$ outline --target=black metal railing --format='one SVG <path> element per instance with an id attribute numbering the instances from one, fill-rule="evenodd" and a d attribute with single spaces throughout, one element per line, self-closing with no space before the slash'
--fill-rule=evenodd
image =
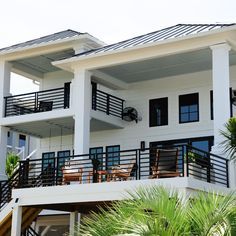
<path id="1" fill-rule="evenodd" d="M 176 158 L 172 154 L 168 154 L 168 158 L 164 159 L 157 169 L 157 174 L 154 173 L 154 168 L 157 163 L 157 154 L 160 148 L 150 148 L 142 150 L 136 149 L 115 152 L 81 155 L 76 155 L 68 157 L 61 157 L 45 159 L 40 159 L 21 161 L 19 169 L 19 187 L 29 187 L 50 186 L 67 184 L 74 180 L 80 183 L 90 183 L 105 182 L 121 180 L 138 180 L 154 178 L 186 177 L 190 177 L 207 182 L 224 186 L 229 188 L 228 171 L 228 160 L 219 156 L 186 145 L 171 147 L 179 150 L 175 165 L 169 163 L 171 159 Z M 158 172 L 170 173 L 166 175 L 165 174 L 159 175 Z"/>
<path id="2" fill-rule="evenodd" d="M 30 227 L 25 230 L 23 231 L 25 232 L 22 232 L 21 236 L 39 236 L 39 234 L 31 227 Z"/>
<path id="3" fill-rule="evenodd" d="M 122 119 L 122 114 L 124 106 L 124 100 L 122 99 L 107 93 L 97 89 L 92 89 L 92 109 L 106 113 L 108 115 L 114 116 Z"/>
<path id="4" fill-rule="evenodd" d="M 12 176 L 7 180 L 5 181 L 1 181 L 0 184 L 0 211 L 12 198 L 12 190 L 13 188 L 17 188 L 19 185 L 19 170 L 16 170 Z"/>
<path id="5" fill-rule="evenodd" d="M 70 92 L 70 90 L 69 83 L 66 83 L 64 87 L 41 91 L 36 92 L 17 95 L 4 97 L 5 101 L 5 117 L 12 116 L 28 114 L 40 112 L 50 111 L 56 109 L 64 109 L 69 108 Z"/>
<path id="6" fill-rule="evenodd" d="M 217 155 L 206 152 L 188 145 L 181 145 L 167 148 L 159 148 L 136 149 L 104 153 L 80 155 L 75 155 L 67 157 L 62 157 L 43 159 L 28 159 L 19 162 L 19 167 L 8 180 L 0 182 L 0 211 L 12 198 L 12 189 L 19 188 L 24 188 L 70 184 L 71 181 L 76 181 L 81 184 L 88 183 L 95 183 L 117 181 L 140 180 L 147 179 L 181 177 L 191 177 L 203 181 L 227 187 L 229 186 L 228 160 Z M 23 235 L 37 235 L 30 229 Z M 164 159 L 160 160 L 160 153 L 163 153 Z M 174 166 L 172 160 L 176 160 Z"/>

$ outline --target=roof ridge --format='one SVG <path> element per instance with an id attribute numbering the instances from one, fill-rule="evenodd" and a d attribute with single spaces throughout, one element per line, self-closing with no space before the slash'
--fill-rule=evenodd
<path id="1" fill-rule="evenodd" d="M 175 25 L 163 28 L 159 30 L 154 31 L 144 34 L 137 36 L 124 40 L 120 41 L 110 44 L 97 48 L 93 49 L 83 52 L 76 54 L 73 56 L 78 56 L 83 54 L 89 52 L 97 50 L 104 48 L 105 48 L 115 45 L 122 43 L 124 43 L 131 40 L 141 38 L 139 37 L 147 36 L 147 35 L 159 32 L 166 30 L 170 28 L 173 28 L 179 25 L 180 25 L 182 24 L 177 24 Z"/>

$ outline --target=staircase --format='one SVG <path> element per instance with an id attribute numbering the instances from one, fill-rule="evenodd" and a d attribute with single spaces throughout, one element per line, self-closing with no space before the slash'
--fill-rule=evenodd
<path id="1" fill-rule="evenodd" d="M 22 214 L 22 228 L 21 226 L 22 231 L 22 235 L 31 235 L 35 236 L 38 234 L 34 234 L 33 235 L 34 231 L 31 227 L 31 231 L 29 228 L 32 223 L 36 218 L 41 211 L 41 209 L 32 208 L 28 207 L 23 207 Z M 12 215 L 12 211 L 10 211 L 8 215 L 0 222 L 0 236 L 11 236 L 11 231 Z"/>
<path id="2" fill-rule="evenodd" d="M 12 177 L 8 179 L 8 180 L 1 183 L 0 188 L 0 236 L 11 236 L 12 214 L 12 210 L 13 208 L 17 203 L 16 199 L 12 199 L 12 189 L 17 188 L 19 185 L 20 180 L 19 182 L 20 177 L 19 170 L 16 170 Z M 21 228 L 22 236 L 36 236 L 38 235 L 30 226 L 32 223 L 36 218 L 41 211 L 41 209 L 38 209 L 30 207 L 23 207 L 22 212 L 22 224 Z"/>

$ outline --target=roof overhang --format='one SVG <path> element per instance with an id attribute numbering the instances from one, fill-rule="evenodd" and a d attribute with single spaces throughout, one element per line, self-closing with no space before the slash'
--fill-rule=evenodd
<path id="1" fill-rule="evenodd" d="M 105 43 L 101 41 L 87 33 L 80 35 L 58 40 L 45 43 L 45 42 L 38 44 L 11 49 L 5 50 L 0 51 L 0 59 L 1 57 L 8 61 L 20 59 L 18 58 L 24 58 L 33 56 L 40 55 L 47 53 L 51 53 L 57 51 L 63 50 L 76 47 L 79 44 L 83 44 L 92 49 L 93 48 L 100 47 L 105 45 Z"/>
<path id="2" fill-rule="evenodd" d="M 117 65 L 125 63 L 132 62 L 170 55 L 207 48 L 213 45 L 223 43 L 227 43 L 231 45 L 234 50 L 236 47 L 236 25 L 224 28 L 201 33 L 193 35 L 189 35 L 178 38 L 174 38 L 152 43 L 111 51 L 88 55 L 75 56 L 70 58 L 58 61 L 53 62 L 52 64 L 64 70 L 73 71 L 78 68 L 91 70 L 111 66 Z"/>

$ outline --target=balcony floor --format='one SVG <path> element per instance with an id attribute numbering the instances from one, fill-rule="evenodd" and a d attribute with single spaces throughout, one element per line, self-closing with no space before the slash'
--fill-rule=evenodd
<path id="1" fill-rule="evenodd" d="M 38 207 L 44 209 L 66 211 L 71 211 L 78 210 L 84 212 L 90 210 L 96 209 L 98 205 L 103 205 L 112 201 L 127 199 L 127 191 L 134 191 L 139 188 L 145 186 L 163 186 L 177 190 L 181 193 L 186 194 L 198 191 L 213 191 L 223 193 L 231 191 L 225 187 L 208 183 L 189 177 L 175 177 L 177 178 L 155 179 L 137 180 L 131 181 L 109 182 L 89 184 L 74 184 L 68 185 L 32 188 L 18 189 L 13 190 L 13 199 L 19 198 L 19 202 L 21 206 L 27 206 Z"/>

